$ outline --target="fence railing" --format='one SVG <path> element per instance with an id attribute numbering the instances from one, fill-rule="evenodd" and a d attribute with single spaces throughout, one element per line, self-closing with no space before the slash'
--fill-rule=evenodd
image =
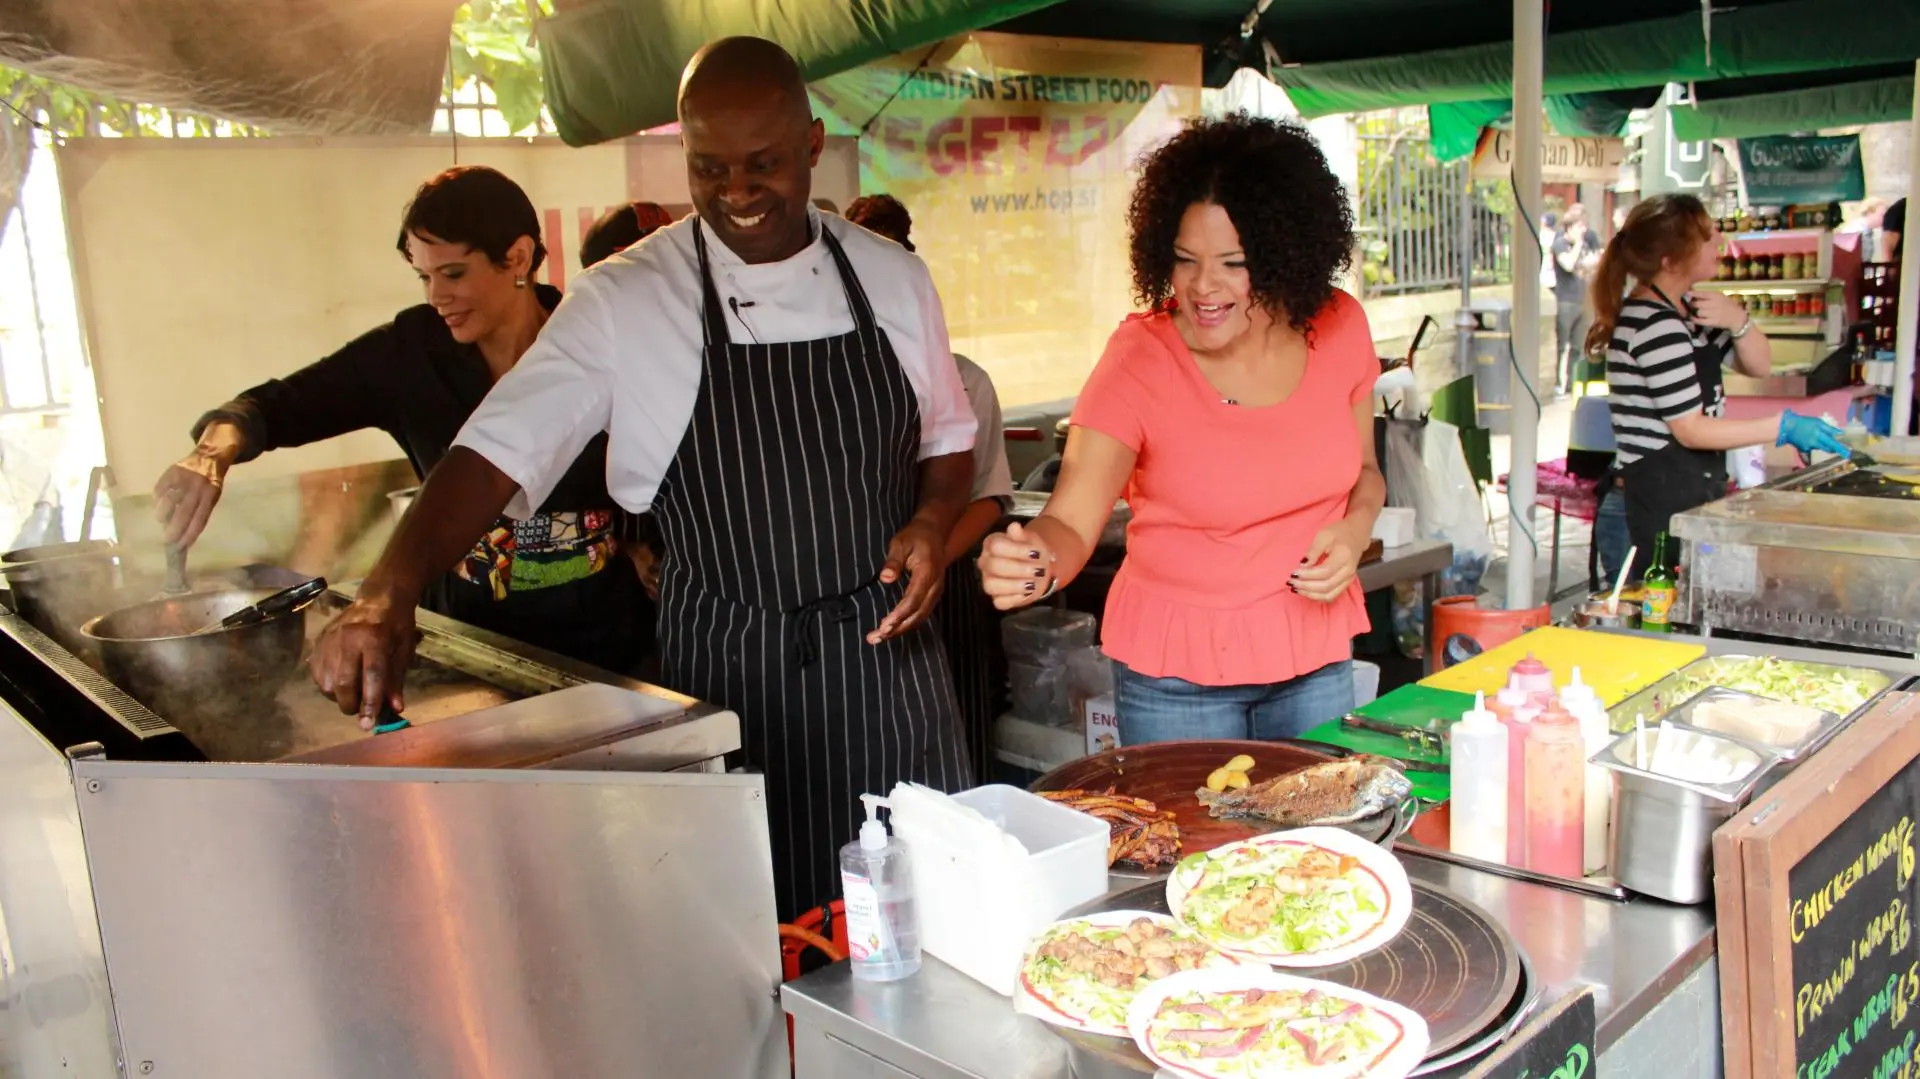
<path id="1" fill-rule="evenodd" d="M 1356 118 L 1359 188 L 1356 209 L 1360 275 L 1368 295 L 1386 295 L 1458 287 L 1463 273 L 1463 252 L 1468 255 L 1475 284 L 1509 282 L 1512 268 L 1512 228 L 1504 184 L 1470 180 L 1471 161 L 1441 163 L 1432 156 L 1423 110 L 1370 113 Z M 1470 216 L 1463 229 L 1462 200 L 1469 200 Z"/>

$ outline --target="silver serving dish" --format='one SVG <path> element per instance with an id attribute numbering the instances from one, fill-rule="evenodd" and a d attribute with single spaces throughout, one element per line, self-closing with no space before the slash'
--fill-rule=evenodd
<path id="1" fill-rule="evenodd" d="M 1690 698 L 1661 718 L 1661 722 L 1703 733 L 1751 747 L 1774 756 L 1779 763 L 1774 772 L 1784 772 L 1787 766 L 1809 756 L 1825 746 L 1846 724 L 1846 717 L 1827 711 L 1811 708 L 1820 718 L 1817 724 L 1803 737 L 1789 744 L 1782 744 L 1715 729 L 1695 721 L 1694 717 L 1701 705 L 1721 703 L 1738 705 L 1742 703 L 1772 704 L 1777 703 L 1771 698 L 1720 687 L 1710 687 Z"/>
<path id="2" fill-rule="evenodd" d="M 1700 904 L 1712 898 L 1712 834 L 1751 800 L 1777 759 L 1765 750 L 1709 733 L 1671 725 L 1622 734 L 1590 761 L 1612 773 L 1613 790 L 1608 862 L 1615 880 L 1630 890 L 1679 904 Z M 1745 764 L 1747 770 L 1725 781 L 1696 781 L 1655 772 L 1640 766 L 1639 745 L 1676 734 L 1712 747 L 1721 757 Z M 1652 764 L 1654 744 L 1648 744 L 1645 758 Z"/>
<path id="3" fill-rule="evenodd" d="M 1737 664 L 1760 661 L 1770 657 L 1731 653 L 1701 658 L 1662 679 L 1609 710 L 1613 729 L 1617 733 L 1632 730 L 1637 715 L 1650 724 L 1666 715 L 1703 689 L 1718 684 L 1713 681 L 1716 672 Z M 1845 674 L 1869 680 L 1878 686 L 1859 707 L 1841 717 L 1843 721 L 1864 713 L 1873 707 L 1900 679 L 1894 673 L 1866 666 L 1846 666 L 1795 661 L 1796 667 L 1820 674 Z"/>

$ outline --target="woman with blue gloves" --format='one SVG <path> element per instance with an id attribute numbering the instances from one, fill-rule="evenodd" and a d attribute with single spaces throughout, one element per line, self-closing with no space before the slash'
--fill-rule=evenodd
<path id="1" fill-rule="evenodd" d="M 1640 580 L 1651 561 L 1656 534 L 1668 531 L 1672 517 L 1728 495 L 1727 451 L 1757 444 L 1791 445 L 1805 456 L 1817 451 L 1846 455 L 1838 428 L 1820 419 L 1793 413 L 1739 420 L 1724 418 L 1722 369 L 1729 366 L 1750 377 L 1765 378 L 1771 371 L 1771 345 L 1741 305 L 1724 294 L 1695 288 L 1716 275 L 1721 244 L 1714 222 L 1697 197 L 1674 193 L 1652 197 L 1636 205 L 1603 252 L 1591 287 L 1595 318 L 1587 340 L 1589 354 L 1605 350 L 1616 451 L 1613 486 L 1603 497 L 1623 499 L 1631 542 L 1638 548 L 1630 578 Z"/>

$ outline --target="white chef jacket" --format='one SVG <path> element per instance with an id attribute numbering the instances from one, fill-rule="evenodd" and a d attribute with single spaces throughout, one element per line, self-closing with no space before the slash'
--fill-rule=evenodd
<path id="1" fill-rule="evenodd" d="M 1003 413 L 995 388 L 987 372 L 966 356 L 953 354 L 964 389 L 977 423 L 977 432 L 973 450 L 974 473 L 969 502 L 991 498 L 999 501 L 1004 509 L 1011 509 L 1013 488 L 1005 443 Z"/>
<path id="2" fill-rule="evenodd" d="M 454 441 L 483 456 L 520 486 L 506 513 L 522 520 L 539 504 L 595 434 L 608 431 L 607 489 L 614 500 L 632 513 L 647 512 L 690 423 L 702 377 L 702 295 L 692 215 L 578 275 L 530 349 L 490 392 Z M 916 255 L 838 217 L 809 210 L 815 240 L 798 254 L 778 263 L 747 264 L 704 229 L 715 290 L 736 344 L 804 342 L 849 333 L 856 326 L 839 274 L 818 230 L 829 227 L 843 249 L 917 397 L 922 427 L 920 459 L 971 450 L 977 426 L 951 352 L 942 306 L 926 266 Z"/>

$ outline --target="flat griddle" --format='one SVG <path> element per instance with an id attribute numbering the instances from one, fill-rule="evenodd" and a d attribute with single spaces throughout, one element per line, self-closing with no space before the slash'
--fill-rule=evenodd
<path id="1" fill-rule="evenodd" d="M 1920 469 L 1884 465 L 1873 469 L 1858 469 L 1845 472 L 1810 488 L 1811 493 L 1903 500 L 1920 500 L 1920 486 L 1897 479 L 1893 475 L 1911 476 L 1920 473 Z"/>
<path id="2" fill-rule="evenodd" d="M 1173 813 L 1181 835 L 1181 855 L 1199 852 L 1275 830 L 1278 826 L 1255 820 L 1216 820 L 1194 794 L 1203 786 L 1208 775 L 1236 755 L 1246 754 L 1256 761 L 1250 777 L 1255 783 L 1338 757 L 1315 748 L 1280 742 L 1217 740 L 1169 742 L 1117 748 L 1064 764 L 1040 777 L 1030 788 L 1036 792 L 1071 790 L 1112 791 L 1153 802 L 1161 810 Z M 1343 826 L 1371 842 L 1388 842 L 1410 822 L 1411 806 Z"/>
<path id="3" fill-rule="evenodd" d="M 1346 986 L 1404 1005 L 1427 1020 L 1431 1042 L 1418 1074 L 1436 1073 L 1482 1053 L 1506 1037 L 1534 993 L 1524 956 L 1509 934 L 1480 908 L 1439 886 L 1416 879 L 1411 881 L 1415 907 L 1406 927 L 1389 944 L 1352 962 L 1327 968 L 1288 968 L 1287 973 Z M 1068 1042 L 1071 1071 L 1081 1079 L 1105 1079 L 1155 1073 L 1156 1068 L 1131 1041 L 1051 1027 Z M 1105 897 L 1070 913 L 1068 918 L 1117 909 L 1169 913 L 1164 880 Z"/>

